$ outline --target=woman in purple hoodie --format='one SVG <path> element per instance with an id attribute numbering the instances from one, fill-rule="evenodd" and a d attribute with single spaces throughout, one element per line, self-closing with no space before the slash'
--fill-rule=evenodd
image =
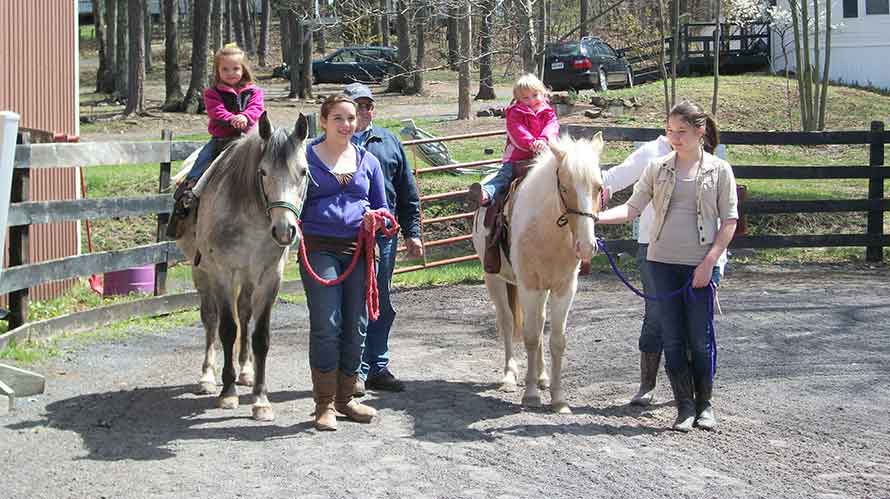
<path id="1" fill-rule="evenodd" d="M 353 421 L 368 422 L 376 415 L 376 411 L 352 398 L 360 367 L 368 321 L 365 291 L 367 272 L 364 265 L 358 264 L 340 284 L 328 286 L 316 281 L 305 266 L 309 264 L 319 277 L 326 280 L 338 279 L 349 266 L 358 247 L 358 237 L 363 224 L 371 223 L 370 211 L 387 209 L 383 174 L 378 160 L 363 148 L 351 142 L 357 119 L 355 101 L 344 95 L 332 95 L 322 103 L 319 122 L 325 135 L 306 150 L 311 179 L 301 218 L 307 259 L 301 263 L 301 275 L 310 314 L 310 341 L 309 354 L 315 405 L 315 427 L 320 430 L 335 430 L 337 425 L 334 409 Z"/>

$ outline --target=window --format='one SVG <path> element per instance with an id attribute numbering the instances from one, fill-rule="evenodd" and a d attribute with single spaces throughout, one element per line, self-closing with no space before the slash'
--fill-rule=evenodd
<path id="1" fill-rule="evenodd" d="M 843 0 L 843 18 L 858 18 L 858 0 Z"/>
<path id="2" fill-rule="evenodd" d="M 866 0 L 866 15 L 882 15 L 890 14 L 890 0 Z"/>

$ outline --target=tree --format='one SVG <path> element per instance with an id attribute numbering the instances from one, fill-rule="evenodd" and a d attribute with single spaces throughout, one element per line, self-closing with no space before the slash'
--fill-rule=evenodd
<path id="1" fill-rule="evenodd" d="M 380 8 L 381 12 L 380 17 L 379 28 L 381 35 L 381 44 L 384 46 L 390 46 L 390 20 L 389 16 L 390 12 L 390 0 L 379 0 Z"/>
<path id="2" fill-rule="evenodd" d="M 460 50 L 459 75 L 458 88 L 459 92 L 458 99 L 458 120 L 469 120 L 473 119 L 471 104 L 472 105 L 470 93 L 470 62 L 472 55 L 471 34 L 471 21 L 470 0 L 462 0 L 460 11 L 459 25 L 460 39 Z"/>
<path id="3" fill-rule="evenodd" d="M 825 16 L 820 16 L 820 0 L 793 0 L 789 0 L 794 36 L 794 45 L 797 69 L 796 73 L 800 98 L 801 129 L 805 131 L 824 130 L 824 119 L 827 96 L 831 47 L 831 4 L 825 0 Z M 824 40 L 824 56 L 820 56 L 819 45 Z M 820 25 L 824 22 L 824 38 L 820 38 Z M 812 32 L 814 49 L 812 55 L 809 45 Z M 820 76 L 820 64 L 824 61 L 822 74 Z"/>
<path id="4" fill-rule="evenodd" d="M 114 73 L 114 96 L 119 99 L 124 99 L 128 91 L 128 85 L 127 80 L 129 71 L 128 60 L 128 0 L 116 0 L 117 4 L 117 36 L 116 51 Z"/>
<path id="5" fill-rule="evenodd" d="M 657 7 L 659 35 L 661 42 L 658 49 L 658 64 L 663 84 L 665 111 L 665 116 L 668 115 L 673 104 L 668 89 L 668 75 L 665 66 L 665 51 L 664 42 L 666 33 L 665 26 L 665 9 L 664 0 L 658 0 Z M 675 73 L 671 73 L 672 82 L 675 77 Z"/>
<path id="6" fill-rule="evenodd" d="M 222 0 L 212 0 L 211 10 L 210 33 L 210 50 L 215 51 L 221 48 L 223 44 L 223 18 L 221 8 L 222 10 Z"/>
<path id="7" fill-rule="evenodd" d="M 481 2 L 480 25 L 479 89 L 475 97 L 476 100 L 492 100 L 496 99 L 493 83 L 492 58 L 492 54 L 493 38 L 492 34 L 493 22 L 495 14 L 495 0 L 484 0 Z"/>
<path id="8" fill-rule="evenodd" d="M 514 4 L 516 9 L 517 25 L 517 37 L 519 41 L 519 53 L 523 72 L 528 73 L 535 73 L 536 68 L 534 38 L 534 32 L 532 12 L 533 6 L 532 0 L 515 0 Z"/>
<path id="9" fill-rule="evenodd" d="M 242 26 L 242 31 L 244 43 L 243 49 L 250 55 L 256 55 L 255 34 L 253 29 L 253 25 L 251 11 L 251 5 L 253 2 L 248 3 L 248 0 L 240 0 L 240 10 Z"/>
<path id="10" fill-rule="evenodd" d="M 720 37 L 722 28 L 721 17 L 721 0 L 716 0 L 716 11 L 714 37 L 713 73 L 713 91 L 711 109 L 711 116 L 716 119 L 718 102 L 719 80 L 719 66 L 721 47 L 721 41 Z"/>
<path id="11" fill-rule="evenodd" d="M 165 80 L 165 101 L 162 107 L 163 111 L 177 111 L 181 108 L 183 97 L 180 81 L 178 55 L 178 23 L 177 0 L 163 0 L 163 4 L 165 31 L 165 54 L 164 58 Z"/>
<path id="12" fill-rule="evenodd" d="M 265 67 L 267 64 L 270 21 L 270 16 L 271 4 L 270 0 L 263 0 L 262 5 L 262 11 L 260 17 L 260 33 L 258 45 L 258 53 L 259 65 Z"/>
<path id="13" fill-rule="evenodd" d="M 586 21 L 589 16 L 589 0 L 580 0 L 580 11 L 579 20 L 581 28 L 580 27 L 579 37 L 583 38 L 589 35 L 589 27 Z"/>
<path id="14" fill-rule="evenodd" d="M 200 113 L 203 109 L 203 91 L 207 83 L 207 58 L 209 46 L 210 0 L 195 0 L 192 16 L 192 36 L 191 77 L 189 87 L 183 100 L 182 110 L 187 113 Z"/>
<path id="15" fill-rule="evenodd" d="M 106 51 L 105 34 L 105 20 L 103 16 L 102 0 L 95 0 L 93 3 L 93 15 L 95 32 L 95 36 L 98 46 L 98 52 L 99 64 L 96 76 L 96 93 L 104 92 L 103 82 L 110 77 L 108 76 L 109 68 Z"/>
<path id="16" fill-rule="evenodd" d="M 387 91 L 405 94 L 409 94 L 413 92 L 413 88 L 408 85 L 408 75 L 411 74 L 413 65 L 412 62 L 410 28 L 407 13 L 407 6 L 405 0 L 397 0 L 397 6 L 398 10 L 397 15 L 398 57 L 399 73 L 390 80 Z"/>
<path id="17" fill-rule="evenodd" d="M 131 42 L 129 48 L 129 66 L 127 104 L 123 115 L 144 114 L 144 83 L 146 69 L 144 23 L 145 7 L 144 0 L 128 0 L 128 11 L 129 29 Z"/>
<path id="18" fill-rule="evenodd" d="M 105 7 L 106 44 L 104 56 L 105 64 L 105 70 L 99 91 L 110 94 L 114 92 L 114 88 L 117 48 L 117 0 L 103 0 Z"/>
<path id="19" fill-rule="evenodd" d="M 415 17 L 415 47 L 416 51 L 415 56 L 415 72 L 413 76 L 413 93 L 420 95 L 424 92 L 425 45 L 425 39 L 427 20 L 429 7 L 426 0 L 418 0 L 418 8 Z"/>
<path id="20" fill-rule="evenodd" d="M 449 67 L 453 70 L 458 70 L 459 50 L 459 34 L 458 21 L 459 9 L 455 7 L 454 2 L 459 0 L 449 0 L 446 23 L 447 59 Z"/>
<path id="21" fill-rule="evenodd" d="M 310 21 L 312 9 L 312 0 L 303 0 L 302 5 L 302 14 L 299 21 L 300 31 L 299 43 L 301 58 L 300 80 L 298 90 L 298 94 L 300 98 L 312 98 L 312 66 L 313 34 L 312 25 Z"/>
<path id="22" fill-rule="evenodd" d="M 240 7 L 240 0 L 228 0 L 228 7 L 229 16 L 234 34 L 234 39 L 236 44 L 243 49 L 245 46 L 245 42 L 243 30 L 243 24 L 241 18 L 243 14 Z"/>
<path id="23" fill-rule="evenodd" d="M 676 93 L 677 67 L 679 63 L 679 46 L 681 42 L 680 35 L 680 0 L 673 0 L 671 21 L 673 29 L 673 34 L 671 40 L 672 53 L 671 58 L 671 93 L 670 108 L 676 104 Z"/>
<path id="24" fill-rule="evenodd" d="M 144 34 L 144 66 L 145 72 L 152 72 L 152 53 L 151 49 L 152 31 L 152 20 L 149 8 L 149 2 L 145 0 L 142 1 L 143 6 Z"/>

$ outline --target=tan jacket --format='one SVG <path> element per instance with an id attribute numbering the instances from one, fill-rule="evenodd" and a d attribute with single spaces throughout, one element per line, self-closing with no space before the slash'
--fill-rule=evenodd
<path id="1" fill-rule="evenodd" d="M 697 191 L 699 244 L 708 245 L 713 243 L 721 221 L 739 218 L 738 204 L 735 179 L 731 167 L 727 162 L 703 151 L 703 160 L 696 177 Z M 627 204 L 641 213 L 651 200 L 655 213 L 655 220 L 650 229 L 650 242 L 657 241 L 660 237 L 676 181 L 675 151 L 656 159 L 651 162 L 635 185 L 633 193 Z"/>

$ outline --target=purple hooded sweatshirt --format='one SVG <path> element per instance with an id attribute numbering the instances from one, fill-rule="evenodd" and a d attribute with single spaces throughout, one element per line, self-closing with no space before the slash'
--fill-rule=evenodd
<path id="1" fill-rule="evenodd" d="M 306 235 L 338 238 L 356 240 L 366 211 L 384 208 L 388 208 L 382 171 L 378 160 L 370 153 L 360 146 L 352 145 L 356 149 L 357 168 L 351 180 L 342 186 L 337 178 L 315 153 L 314 147 L 307 148 L 307 158 L 312 179 L 309 184 L 308 192 L 301 216 L 303 231 Z"/>

